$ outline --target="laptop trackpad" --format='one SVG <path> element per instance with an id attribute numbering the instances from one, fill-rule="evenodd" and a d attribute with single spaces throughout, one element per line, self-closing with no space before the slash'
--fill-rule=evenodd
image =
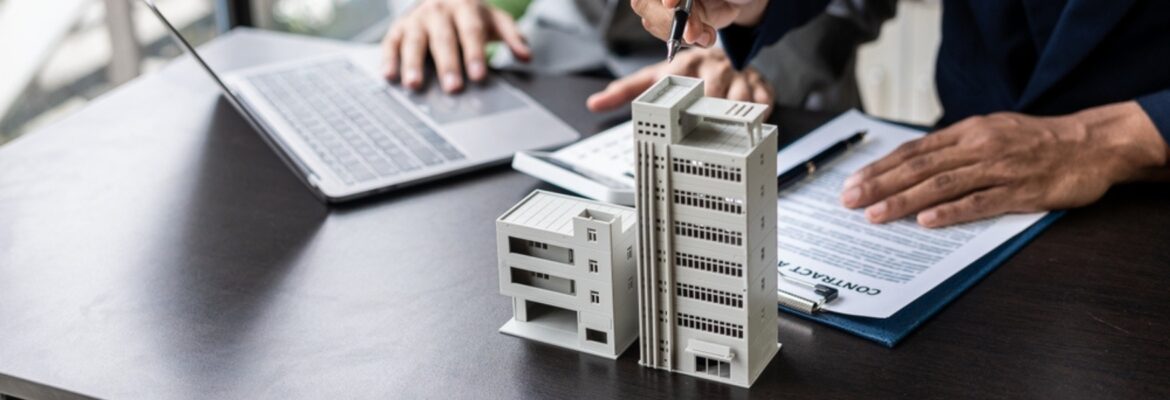
<path id="1" fill-rule="evenodd" d="M 469 157 L 494 159 L 511 156 L 516 151 L 546 148 L 574 140 L 578 135 L 546 111 L 530 103 L 524 96 L 498 78 L 490 78 L 484 82 L 469 84 L 461 93 L 453 95 L 445 93 L 432 82 L 423 90 L 414 92 L 397 87 L 405 97 L 420 111 L 441 126 L 440 133 Z"/>
<path id="2" fill-rule="evenodd" d="M 467 121 L 478 117 L 482 117 L 522 108 L 527 104 L 512 90 L 501 85 L 496 78 L 490 78 L 480 83 L 469 83 L 461 93 L 454 95 L 448 94 L 442 91 L 437 84 L 429 83 L 424 90 L 417 92 L 402 90 L 403 94 L 423 113 L 430 117 L 436 124 L 445 125 Z"/>

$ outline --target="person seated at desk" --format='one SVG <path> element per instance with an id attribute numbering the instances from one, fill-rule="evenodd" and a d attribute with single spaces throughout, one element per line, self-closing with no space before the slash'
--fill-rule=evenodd
<path id="1" fill-rule="evenodd" d="M 465 79 L 478 82 L 487 76 L 487 65 L 550 74 L 591 73 L 602 67 L 604 74 L 622 77 L 588 99 L 587 108 L 596 112 L 614 109 L 630 102 L 665 74 L 695 76 L 706 80 L 706 95 L 813 110 L 842 111 L 861 105 L 853 70 L 857 46 L 875 38 L 883 22 L 893 16 L 892 0 L 887 7 L 872 7 L 864 11 L 846 6 L 838 13 L 821 15 L 786 39 L 759 51 L 759 64 L 736 69 L 720 49 L 698 49 L 682 52 L 673 63 L 662 62 L 666 50 L 661 42 L 643 30 L 639 19 L 623 0 L 535 0 L 529 6 L 529 0 L 392 0 L 391 7 L 397 16 L 383 41 L 386 78 L 415 90 L 423 87 L 425 58 L 431 56 L 439 85 L 450 94 L 464 89 Z M 503 46 L 491 57 L 484 47 L 489 40 L 502 40 Z M 505 9 L 524 14 L 518 22 Z"/>
<path id="2" fill-rule="evenodd" d="M 936 84 L 944 112 L 935 133 L 909 143 L 847 178 L 840 199 L 849 208 L 865 208 L 865 218 L 878 224 L 916 214 L 919 225 L 938 227 L 1004 214 L 1079 207 L 1097 201 L 1113 184 L 1145 180 L 1167 180 L 1167 158 L 1170 135 L 1170 70 L 1165 61 L 1170 52 L 1170 2 L 1155 0 L 949 0 L 943 2 L 942 39 L 937 61 Z M 683 38 L 686 43 L 711 47 L 717 29 L 729 58 L 738 68 L 757 55 L 760 48 L 777 40 L 824 9 L 827 0 L 697 0 Z M 671 21 L 671 10 L 680 0 L 632 0 L 631 5 L 653 35 L 665 40 Z M 872 2 L 856 0 L 861 8 Z"/>

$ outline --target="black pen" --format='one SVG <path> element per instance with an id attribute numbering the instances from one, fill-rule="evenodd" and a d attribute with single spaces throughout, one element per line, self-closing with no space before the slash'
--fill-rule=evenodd
<path id="1" fill-rule="evenodd" d="M 867 132 L 866 130 L 862 130 L 822 151 L 803 163 L 783 173 L 778 176 L 778 191 L 782 191 L 800 181 L 813 174 L 819 166 L 823 165 L 842 154 L 850 148 L 863 140 Z"/>
<path id="2" fill-rule="evenodd" d="M 681 46 L 683 34 L 692 8 L 693 0 L 682 0 L 682 3 L 674 9 L 674 16 L 669 37 L 667 43 L 667 62 L 671 62 Z"/>

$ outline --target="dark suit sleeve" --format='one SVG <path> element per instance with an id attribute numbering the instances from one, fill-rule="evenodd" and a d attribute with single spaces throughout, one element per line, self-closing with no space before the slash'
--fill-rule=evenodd
<path id="1" fill-rule="evenodd" d="M 743 69 L 754 56 L 763 48 L 776 42 L 791 29 L 798 27 L 824 12 L 829 0 L 771 0 L 767 6 L 760 22 L 756 27 L 745 27 L 733 25 L 719 31 L 723 46 L 733 65 L 737 69 Z"/>
<path id="2" fill-rule="evenodd" d="M 1138 98 L 1137 101 L 1150 118 L 1167 144 L 1170 144 L 1170 89 L 1155 93 Z"/>

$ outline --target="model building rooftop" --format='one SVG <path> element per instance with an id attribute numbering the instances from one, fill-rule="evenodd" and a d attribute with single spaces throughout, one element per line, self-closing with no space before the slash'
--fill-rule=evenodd
<path id="1" fill-rule="evenodd" d="M 708 119 L 716 119 L 744 124 L 761 123 L 768 106 L 762 104 L 738 101 L 709 97 L 701 97 L 685 109 L 685 114 L 701 117 Z"/>
<path id="2" fill-rule="evenodd" d="M 753 148 L 744 125 L 716 120 L 705 120 L 700 123 L 681 140 L 678 145 L 698 148 L 740 155 L 749 153 Z M 762 137 L 766 137 L 776 130 L 775 125 L 762 125 Z"/>
<path id="3" fill-rule="evenodd" d="M 676 76 L 668 76 L 657 83 L 636 99 L 635 102 L 645 103 L 666 106 L 674 105 L 681 98 L 688 93 L 694 88 L 703 84 L 703 80 Z"/>
<path id="4" fill-rule="evenodd" d="M 604 203 L 538 190 L 529 195 L 500 218 L 502 222 L 573 236 L 573 219 L 578 216 L 606 221 L 610 221 L 616 217 L 620 217 L 622 231 L 632 229 L 636 223 L 637 219 L 634 211 L 628 208 L 615 206 Z"/>

